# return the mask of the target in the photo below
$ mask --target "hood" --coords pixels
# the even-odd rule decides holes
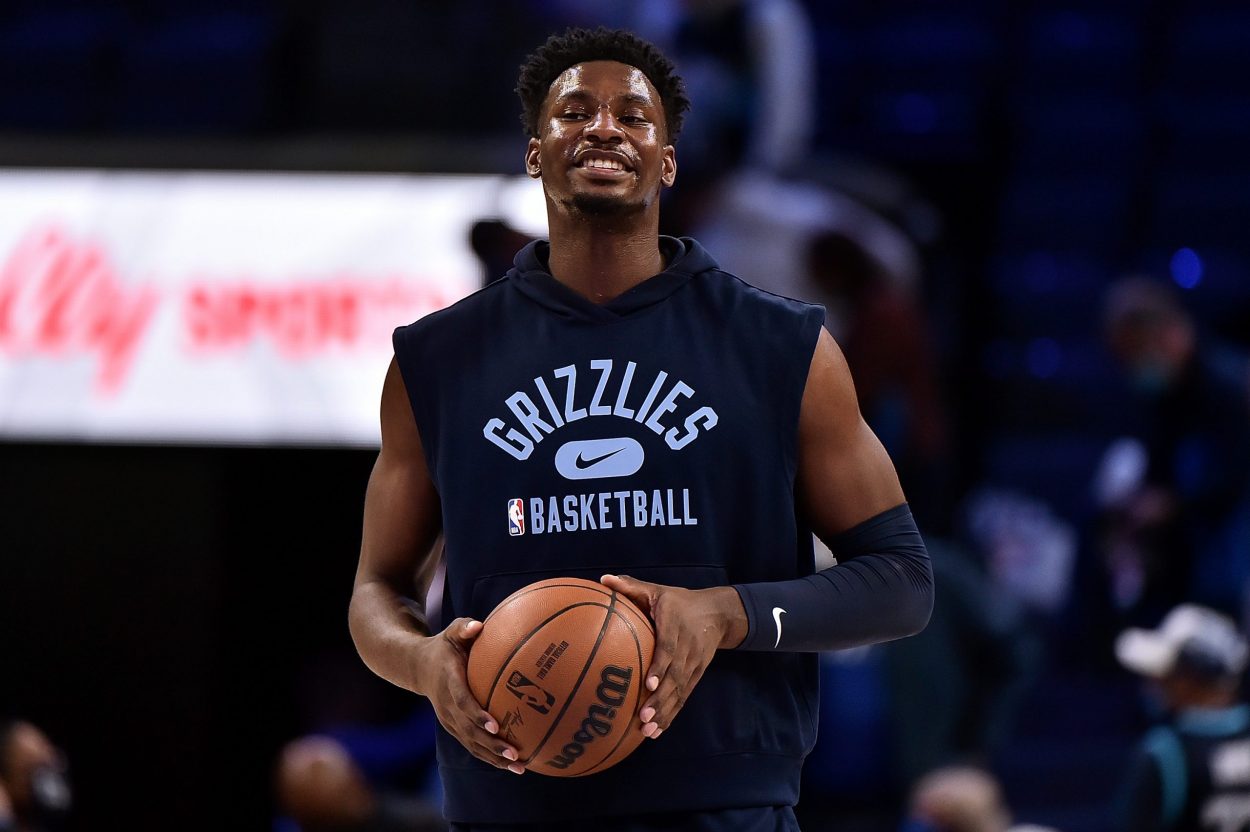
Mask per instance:
[[[659,245],[667,265],[664,271],[645,280],[607,303],[596,304],[555,279],[548,270],[549,242],[540,240],[530,243],[520,250],[514,259],[514,266],[505,276],[518,290],[539,304],[567,318],[596,322],[616,321],[660,302],[685,285],[691,277],[702,272],[718,269],[718,265],[699,243],[691,238],[660,236]]]

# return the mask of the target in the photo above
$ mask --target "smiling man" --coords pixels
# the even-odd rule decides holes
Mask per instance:
[[[677,178],[675,143],[688,102],[670,61],[629,32],[573,30],[548,40],[523,66],[518,88],[529,138],[523,162],[546,193],[550,240],[524,247],[506,277],[453,306],[395,331],[395,355],[382,394],[382,449],[368,486],[361,556],[349,615],[353,637],[368,667],[392,682],[429,698],[440,720],[439,756],[448,816],[454,830],[794,830],[800,768],[816,737],[817,651],[862,645],[914,634],[928,622],[933,592],[929,561],[890,460],[860,416],[849,372],[817,308],[759,291],[722,270],[697,241],[659,236],[659,194]],[[636,601],[655,623],[658,644],[637,718],[650,742],[612,769],[574,780],[527,775],[494,719],[474,702],[465,682],[465,658],[485,616],[508,594],[533,581],[556,576],[591,577]],[[405,611],[414,572],[432,556],[441,533],[446,556],[445,628],[431,633]],[[828,543],[841,563],[814,572],[812,531]]]

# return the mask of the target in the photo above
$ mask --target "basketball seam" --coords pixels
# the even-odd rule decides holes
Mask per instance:
[[[640,672],[638,691],[635,701],[635,706],[640,704],[643,686],[642,684],[645,671],[642,667],[641,647],[637,632],[632,624],[620,612],[613,610],[611,614],[618,616],[627,625],[634,640],[637,656],[637,666]],[[617,742],[607,754],[596,764],[576,776],[584,776],[592,773],[606,762],[619,748],[628,736],[630,729],[629,720],[631,720],[635,709],[629,709],[625,728]]]
[[[610,592],[599,585],[588,586],[591,582],[585,583],[575,583],[550,584],[540,587],[519,590],[506,598],[487,616],[483,623],[488,621],[504,608],[504,606],[531,593],[559,588],[593,589],[606,596]]]
[[[603,623],[595,643],[577,680],[573,686],[560,711],[556,716],[546,734],[525,762],[526,765],[535,760],[560,723],[575,697],[598,652],[612,616],[616,603],[617,593],[612,591],[610,604],[607,608]]]

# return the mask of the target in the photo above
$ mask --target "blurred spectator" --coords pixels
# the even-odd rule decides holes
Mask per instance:
[[[330,692],[329,701],[314,707],[313,722],[323,725],[317,732],[295,739],[283,747],[276,765],[275,784],[278,805],[284,815],[275,826],[275,832],[418,832],[444,832],[448,828],[440,810],[441,788],[437,782],[435,751],[435,716],[426,698],[405,696],[409,714],[400,719],[377,720],[380,705],[368,693],[379,688],[375,677],[360,674],[362,667],[353,653],[346,666],[352,670],[335,673],[332,662],[323,658],[316,667],[317,682],[305,686],[304,698],[314,701]],[[414,576],[414,598],[404,600],[408,613],[428,626],[438,626],[445,575],[441,553]],[[369,680],[366,691],[352,686],[361,679]],[[515,235],[500,223],[493,232]],[[328,677],[337,677],[335,686],[328,683]]]
[[[947,764],[984,764],[1008,741],[1022,697],[1039,664],[1040,643],[1029,628],[1023,605],[1009,594],[997,589],[971,554],[939,539],[928,539],[935,578],[942,591],[936,595],[933,615],[924,633],[884,646],[894,722],[897,761],[905,783],[913,783],[925,772]]]
[[[798,0],[684,0],[684,15],[676,21],[672,52],[692,98],[700,105],[688,114],[682,132],[683,174],[689,181],[716,178],[736,167],[748,167],[782,173],[805,159],[810,149],[815,113],[815,42],[808,17]]]
[[[805,181],[785,180],[760,171],[743,171],[723,177],[713,192],[706,195],[704,215],[684,218],[672,231],[694,236],[710,248],[714,246],[721,264],[755,285],[777,294],[826,305],[830,317],[826,322],[835,338],[841,338],[845,312],[812,281],[809,253],[812,239],[825,232],[836,231],[858,242],[882,268],[891,282],[910,292],[920,282],[921,258],[908,236],[896,225],[862,203],[824,185]]]
[[[951,767],[934,771],[924,777],[917,785],[913,793],[907,830],[930,830],[946,832],[1005,832],[1010,824],[1010,816],[997,783],[988,773],[976,768]]]
[[[442,832],[448,828],[436,803],[420,797],[421,783],[433,768],[434,718],[429,706],[417,708],[408,720],[395,725],[346,727],[296,739],[284,748],[277,767],[276,784],[279,805],[302,832]]]
[[[0,721],[0,830],[20,832],[53,832],[65,827],[72,804],[71,794],[66,775],[65,757],[39,728],[27,721]]]
[[[809,159],[816,107],[815,41],[808,15],[798,0],[685,0],[672,4],[675,13],[648,21],[647,31],[674,59],[692,99],[700,103],[685,116],[679,148],[681,187],[667,192],[662,232],[678,235],[692,234],[706,245],[717,245],[715,236],[704,233],[703,224],[717,225],[736,188],[756,192],[761,179],[764,187]],[[733,252],[745,250],[743,246],[722,253],[722,264],[759,286],[759,278],[748,269],[744,274]],[[774,267],[787,272],[785,264],[774,261]],[[768,205],[775,210],[783,205],[773,200]]]
[[[924,777],[913,790],[908,819],[903,832],[1016,832],[1048,832],[1042,827],[1024,825],[1012,826],[1011,816],[998,783],[988,772],[976,768],[962,767],[950,767],[934,771]]]
[[[1060,612],[1070,595],[1077,542],[1076,531],[1043,501],[1008,490],[985,488],[975,492],[968,498],[966,512],[967,534],[985,556],[989,575],[995,588],[1041,614],[1054,615]]]
[[[530,242],[532,238],[512,228],[500,219],[482,219],[474,223],[471,229],[469,240],[470,246],[482,265],[482,285],[484,286],[503,277],[513,264],[513,260],[518,251]]]
[[[946,419],[941,400],[934,347],[923,312],[910,293],[892,281],[879,261],[855,238],[836,230],[815,235],[808,250],[807,265],[810,279],[827,301],[832,301],[845,312],[847,326],[839,341],[851,369],[862,413],[892,456],[919,522],[950,515],[943,496],[950,493],[944,481],[949,462]]]
[[[1250,708],[1239,699],[1239,682],[1248,662],[1247,642],[1231,620],[1207,608],[1185,604],[1171,611],[1157,630],[1130,629],[1121,634],[1114,646],[1118,660],[1129,670],[1153,681],[1154,694],[1169,714],[1169,723],[1154,730],[1145,738],[1125,778],[1117,814],[1117,828],[1126,832],[1143,832],[1159,830],[1242,830],[1250,827]]]
[[[1122,443],[1103,461],[1104,543],[1119,606],[1138,620],[1150,620],[1182,600],[1197,600],[1233,613],[1240,610],[1250,570],[1250,390],[1246,358],[1200,339],[1195,322],[1166,284],[1135,276],[1114,284],[1107,297],[1105,313],[1106,338],[1142,404],[1144,423],[1139,431],[1140,450]]]

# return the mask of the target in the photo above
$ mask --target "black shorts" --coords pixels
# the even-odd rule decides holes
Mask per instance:
[[[450,832],[800,832],[792,807],[788,806],[767,806],[702,812],[649,814],[618,818],[556,823],[526,824],[474,824],[450,823]]]

